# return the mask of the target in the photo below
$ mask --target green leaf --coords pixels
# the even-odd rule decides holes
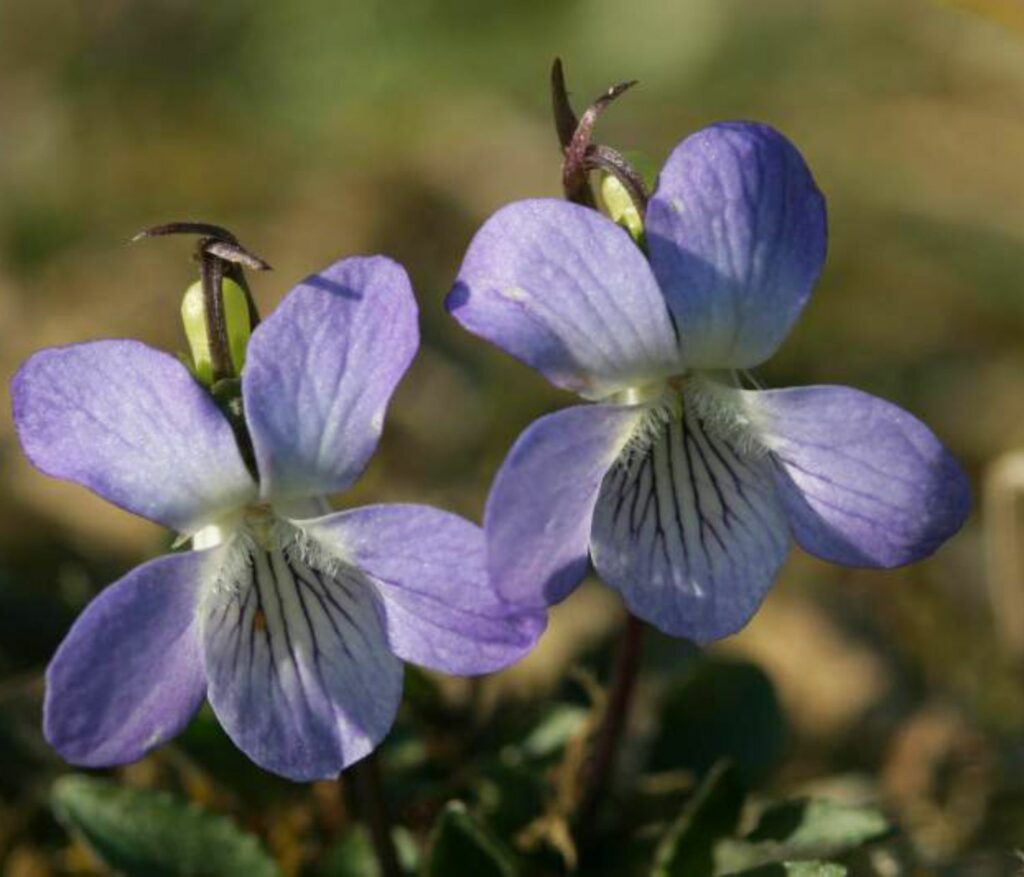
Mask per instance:
[[[687,877],[698,874],[711,874],[713,870],[713,850],[716,841],[735,831],[744,799],[743,789],[737,778],[735,769],[727,762],[721,762],[711,770],[680,816],[670,827],[659,844],[655,854],[652,877]]]
[[[368,831],[360,824],[350,830],[335,844],[327,851],[316,872],[323,877],[379,877],[380,871]]]
[[[219,877],[244,873],[248,877],[279,877],[279,870],[254,837],[243,832],[227,818],[210,813],[165,793],[123,788],[110,781],[79,775],[60,778],[53,786],[51,798],[54,811],[60,822],[80,835],[109,867],[130,877]]]
[[[843,866],[838,864],[818,861],[796,861],[769,864],[740,872],[731,872],[730,877],[846,877],[848,870]]]
[[[875,808],[851,805],[828,799],[806,799],[777,804],[764,812],[754,830],[748,835],[747,840],[755,843],[774,842],[784,846],[787,852],[829,857],[843,854],[867,843],[880,839],[890,832],[891,826],[884,814]]]
[[[756,827],[744,840],[725,840],[715,848],[716,874],[731,874],[746,868],[788,861],[839,858],[868,843],[881,839],[891,832],[891,825],[883,814],[874,808],[854,806],[830,800],[823,799],[790,801],[770,806],[762,815]]]
[[[703,657],[671,685],[664,701],[659,731],[652,748],[650,769],[656,771],[687,769],[701,777],[720,759],[732,760],[744,785],[752,787],[767,776],[781,758],[786,744],[786,725],[773,686],[765,673],[753,664]]]
[[[315,873],[320,877],[380,877],[380,867],[370,834],[364,825],[355,825],[324,854],[318,864]],[[409,831],[400,826],[395,826],[392,830],[392,836],[400,866],[406,872],[413,872],[418,866],[418,849],[415,840]]]
[[[557,704],[543,717],[522,742],[521,749],[526,756],[540,759],[558,756],[572,737],[578,733],[591,713],[590,709],[570,704]]]
[[[433,829],[424,877],[452,877],[463,874],[475,877],[516,877],[518,872],[511,853],[503,843],[470,814],[462,802],[450,802],[441,813]]]

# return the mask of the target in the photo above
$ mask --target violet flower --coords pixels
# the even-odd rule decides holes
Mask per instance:
[[[402,267],[383,257],[347,259],[303,281],[252,334],[241,382],[245,420],[260,478],[249,473],[228,419],[177,359],[132,340],[109,340],[41,351],[28,360],[13,380],[14,416],[25,453],[42,472],[82,484],[110,501],[191,538],[195,550],[170,554],[144,564],[101,593],[78,618],[48,669],[44,728],[47,739],[69,762],[102,767],[135,760],[181,731],[206,697],[232,740],[259,766],[297,781],[330,777],[370,752],[388,732],[400,701],[404,660],[458,674],[486,673],[514,662],[534,644],[543,626],[542,615],[513,612],[488,588],[481,530],[457,516],[419,505],[377,505],[329,514],[324,495],[344,490],[357,479],[376,447],[389,398],[418,347],[417,309],[408,279]]]
[[[648,259],[625,231],[596,211],[558,200],[527,200],[504,207],[486,222],[470,245],[447,305],[460,324],[540,371],[550,381],[595,403],[545,415],[522,433],[496,477],[485,511],[489,572],[500,594],[526,607],[561,601],[583,579],[589,554],[600,577],[621,593],[630,611],[667,633],[706,642],[739,630],[755,612],[788,553],[791,537],[805,550],[826,560],[850,566],[893,567],[923,558],[959,529],[970,506],[968,483],[958,465],[926,426],[894,405],[850,388],[829,385],[757,392],[740,387],[739,372],[764,362],[776,350],[805,305],[822,268],[826,250],[825,204],[798,150],[774,129],[745,122],[709,126],[680,143],[664,165],[644,219]]]

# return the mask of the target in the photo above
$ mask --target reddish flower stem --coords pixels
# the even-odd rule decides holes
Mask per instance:
[[[376,750],[352,767],[352,776],[354,780],[358,810],[370,829],[373,844],[380,869],[381,877],[402,877],[403,873],[400,866],[391,830],[391,824],[383,791],[380,768]]]
[[[586,788],[578,813],[576,834],[583,846],[591,836],[613,773],[623,735],[628,719],[641,659],[644,622],[631,614],[627,614],[626,625],[620,643],[613,677],[586,784]]]

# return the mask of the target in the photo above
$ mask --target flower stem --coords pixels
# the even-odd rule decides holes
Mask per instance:
[[[231,357],[222,286],[224,274],[223,262],[217,257],[202,252],[200,256],[202,269],[201,274],[205,306],[204,310],[214,385],[221,380],[236,377]]]
[[[620,643],[613,677],[587,778],[585,790],[578,813],[576,833],[581,846],[586,844],[591,835],[612,775],[623,735],[628,719],[641,658],[644,623],[631,614],[627,614],[626,625]]]
[[[380,767],[376,750],[353,767],[352,772],[355,783],[358,805],[363,818],[368,824],[380,870],[381,877],[402,877],[402,870],[399,863],[391,831],[391,825],[383,792]]]

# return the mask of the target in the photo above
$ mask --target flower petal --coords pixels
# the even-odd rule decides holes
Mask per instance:
[[[180,732],[202,704],[206,683],[195,620],[199,584],[216,559],[216,552],[189,552],[161,557],[136,568],[96,597],[78,618],[48,667],[43,729],[47,740],[71,763],[89,767],[103,767],[135,761]]]
[[[255,496],[256,486],[245,468],[230,426],[211,398],[175,358],[131,340],[110,340],[44,350],[31,357],[14,376],[12,387],[14,418],[24,451],[35,466],[48,475],[77,482],[119,506],[187,534],[209,520]]]
[[[486,568],[486,552],[483,531],[461,517],[423,505],[377,505],[334,514],[301,524],[304,531],[336,556],[369,575],[381,596],[386,633],[390,649],[399,657],[430,668],[463,675],[491,672],[515,663],[533,647],[546,625],[544,612],[524,612],[500,599],[489,584]]]
[[[543,607],[561,601],[577,586],[586,573],[593,512],[602,480],[644,416],[645,408],[608,405],[591,405],[568,408],[538,419],[521,434],[499,470],[488,498],[485,513],[489,576],[500,596],[523,609]]]
[[[970,489],[963,471],[926,425],[895,405],[848,387],[819,386],[746,393],[752,422],[779,463],[777,482],[796,540],[807,551],[826,560],[853,566],[894,567],[927,557],[962,526],[970,507]]]
[[[254,445],[264,497],[320,495],[343,490],[359,476],[377,446],[388,401],[415,354],[419,340],[416,302],[404,268],[384,257],[360,257],[339,261],[319,274],[306,278],[252,334],[243,379],[245,410]]]
[[[748,123],[722,123],[698,131],[676,147],[661,172],[646,214],[646,228],[651,264],[680,328],[683,355],[689,365],[700,367],[748,367],[763,362],[777,349],[809,298],[824,263],[827,237],[825,203],[799,152],[786,138],[770,127]]]
[[[539,199],[509,204],[491,217],[475,235],[445,306],[463,326],[543,373],[552,383],[590,398],[603,398],[616,391],[676,372],[679,357],[673,323],[646,259],[625,231],[595,211],[562,201]]]
[[[756,611],[789,551],[788,522],[775,494],[770,457],[747,452],[734,440],[716,434],[688,404],[683,412],[662,412],[653,416],[651,441],[624,454],[605,478],[595,512],[592,545],[593,564],[604,581],[621,592],[630,611],[667,633],[705,643],[740,630]]]
[[[209,686],[208,698],[226,731],[240,749],[262,768],[297,781],[331,778],[372,751],[390,729],[401,697],[402,663],[388,650],[372,585],[352,570],[328,573],[310,566],[298,542],[267,547],[241,537],[232,547],[233,554],[216,584],[204,596],[202,639]]]

